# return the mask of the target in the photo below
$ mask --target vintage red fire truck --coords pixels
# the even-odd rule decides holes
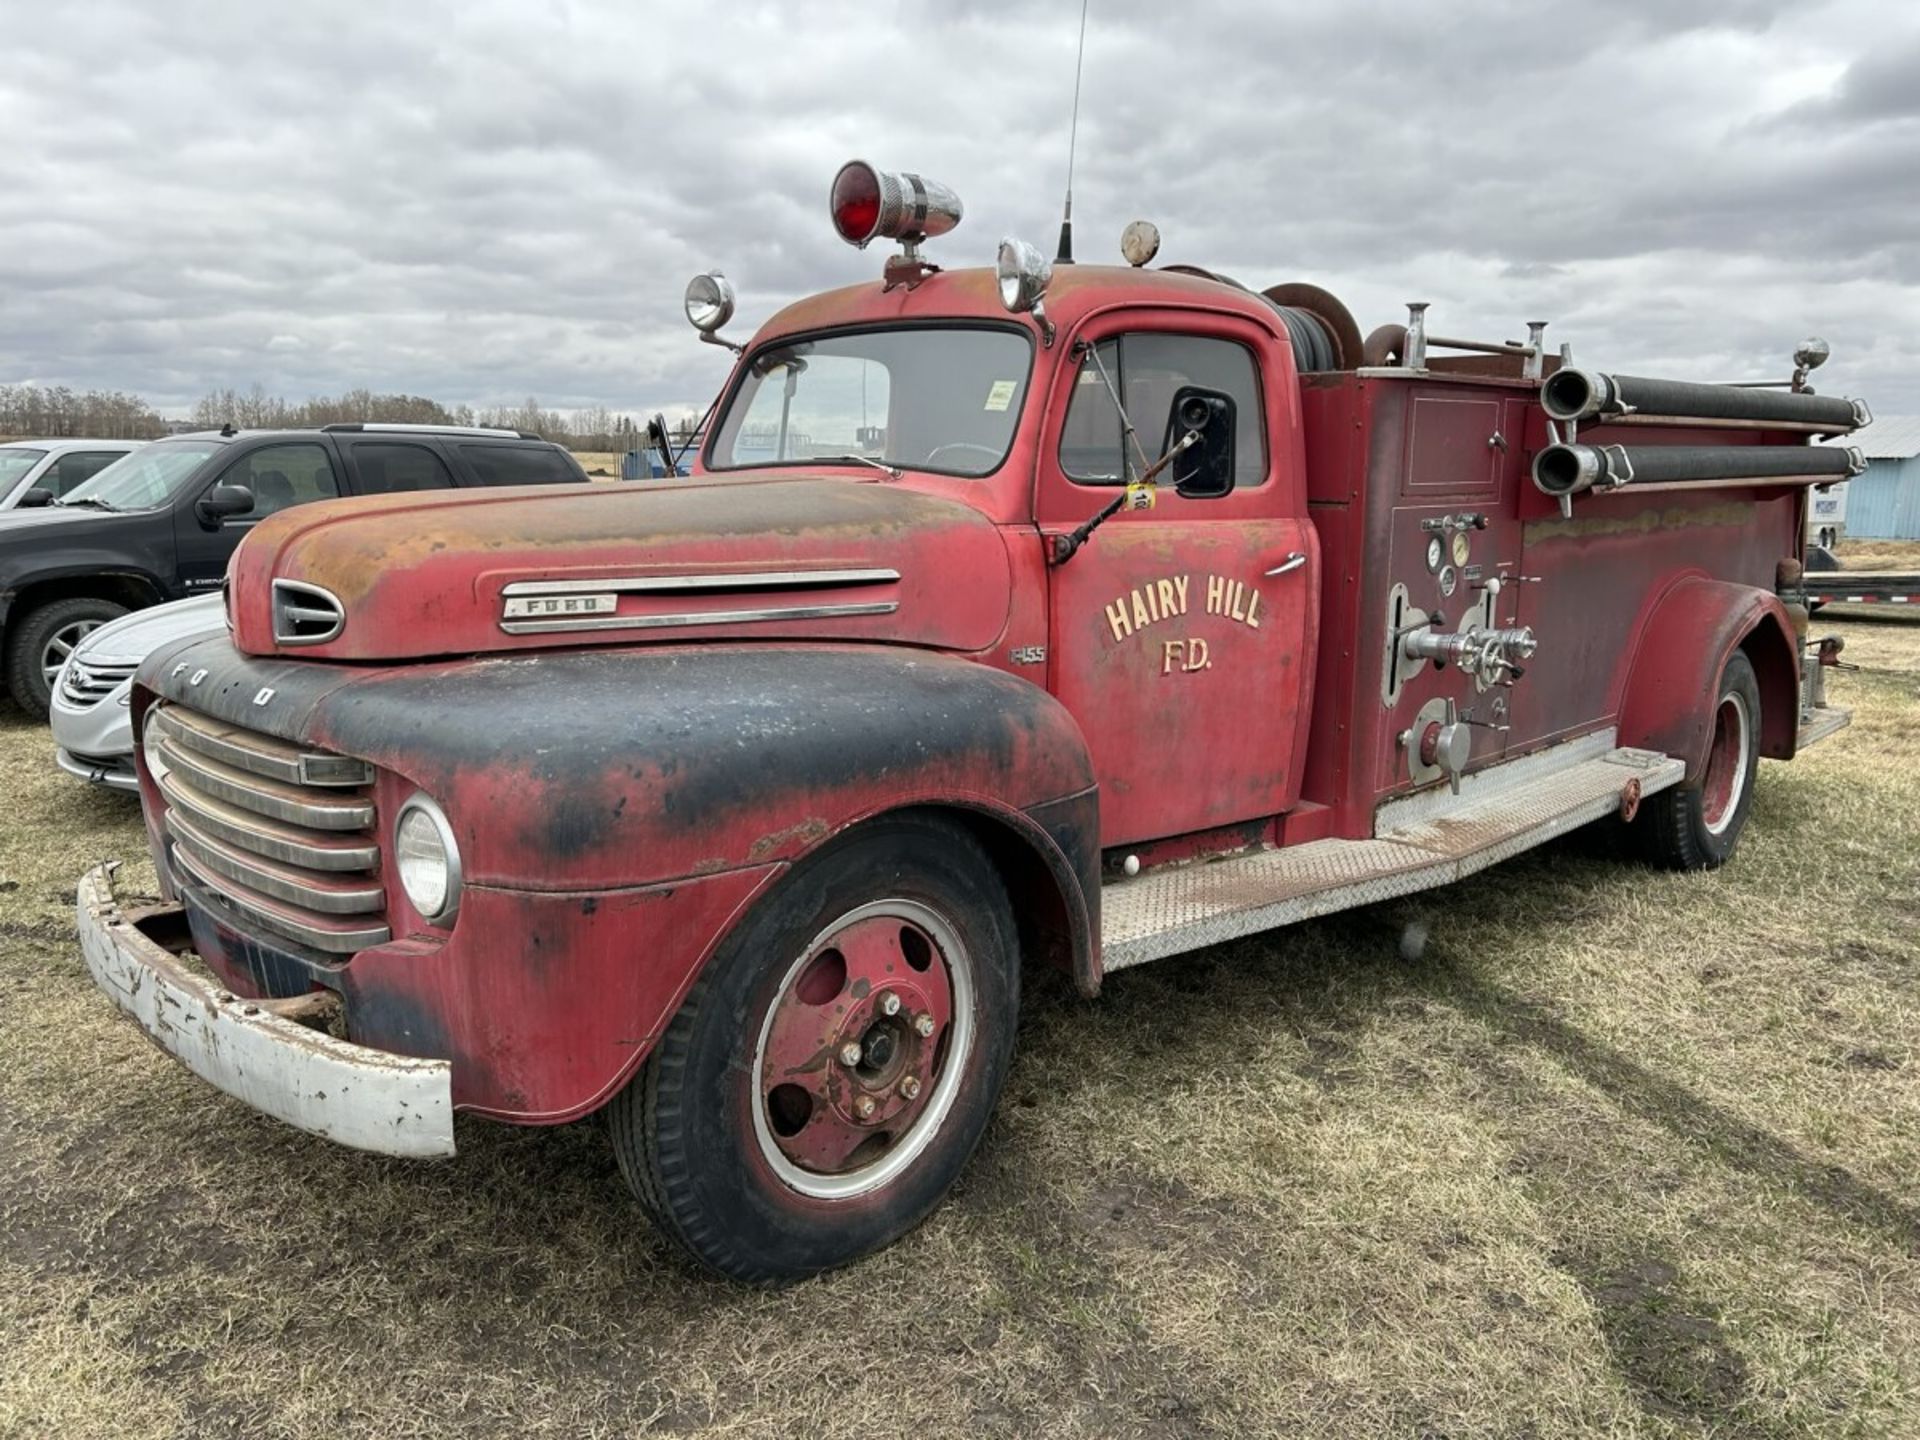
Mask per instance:
[[[1257,291],[1188,267],[1153,268],[1151,227],[1129,227],[1126,266],[1055,263],[1009,240],[995,268],[938,270],[921,247],[959,219],[959,201],[934,183],[851,164],[833,182],[831,216],[844,239],[902,241],[881,276],[788,306],[742,346],[690,479],[555,493],[406,494],[301,508],[261,523],[230,567],[230,634],[162,650],[143,668],[135,702],[145,812],[166,899],[121,907],[105,867],[80,884],[79,932],[97,982],[165,1048],[216,1086],[297,1127],[388,1155],[451,1154],[455,1113],[550,1125],[604,1112],[625,1175],[662,1234],[727,1275],[767,1282],[844,1263],[895,1239],[935,1207],[980,1139],[1008,1071],[1025,964],[1060,965],[1089,997],[1119,968],[1455,880],[1604,816],[1625,820],[1658,864],[1712,868],[1735,851],[1762,756],[1783,760],[1847,719],[1824,703],[1799,591],[1807,492],[1859,464],[1847,448],[1809,443],[1864,423],[1863,406],[1810,391],[1659,382],[1579,368],[1543,338],[1479,343],[1428,334],[1422,308],[1365,338],[1337,299],[1306,284]],[[689,318],[716,340],[733,295],[717,274],[689,287]]]

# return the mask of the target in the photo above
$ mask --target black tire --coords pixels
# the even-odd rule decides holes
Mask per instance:
[[[65,658],[58,649],[98,626],[128,613],[128,607],[101,598],[79,597],[52,601],[29,612],[13,625],[6,657],[8,689],[17,706],[35,718],[45,719],[49,712],[52,689],[44,668],[56,658]]]
[[[1646,800],[1633,827],[1649,860],[1662,867],[1684,871],[1718,868],[1734,854],[1751,806],[1758,759],[1762,704],[1757,678],[1745,653],[1737,649],[1725,664],[1717,689],[1708,764],[1699,780],[1668,789]],[[1730,706],[1744,711],[1744,743],[1729,747],[1726,720]]]
[[[644,1065],[606,1111],[622,1174],[659,1231],[693,1259],[729,1277],[756,1284],[782,1283],[845,1264],[889,1245],[924,1219],[952,1186],[986,1129],[1011,1063],[1019,999],[1018,933],[1004,887],[984,848],[960,826],[934,815],[907,812],[868,823],[796,867],[734,930],[702,973]],[[829,1197],[801,1192],[775,1168],[785,1163],[801,1185],[848,1178],[804,1172],[781,1154],[770,1125],[780,1120],[758,1076],[783,999],[799,993],[840,927],[875,905],[914,907],[939,918],[959,952],[957,960],[933,959],[943,976],[965,967],[972,1028],[957,1065],[950,1064],[962,1006],[956,982],[951,1019],[920,1057],[933,1090],[896,1145],[867,1164],[903,1168],[863,1194]],[[870,992],[855,987],[832,992],[854,1026]],[[849,1122],[843,1114],[822,1112],[820,1133],[843,1134]],[[846,1085],[827,1062],[817,1083]],[[856,923],[895,923],[889,912]],[[849,1184],[872,1172],[854,1168]]]

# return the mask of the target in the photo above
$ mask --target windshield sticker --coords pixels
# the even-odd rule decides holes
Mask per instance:
[[[1008,410],[1017,389],[1017,380],[997,380],[991,384],[984,407],[985,412],[1003,412]]]

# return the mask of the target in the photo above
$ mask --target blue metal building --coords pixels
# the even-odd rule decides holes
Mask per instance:
[[[1852,538],[1920,540],[1920,416],[1879,416],[1863,431],[1843,442],[1859,446],[1868,462],[1866,472],[1848,482],[1844,530]]]

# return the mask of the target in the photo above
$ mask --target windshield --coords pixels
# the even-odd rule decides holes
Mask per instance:
[[[30,449],[0,448],[0,497],[4,497],[7,489],[45,456],[44,451]]]
[[[202,462],[222,449],[220,441],[165,441],[148,445],[107,466],[56,503],[68,506],[94,504],[114,510],[151,509],[167,503]]]
[[[1004,461],[1018,419],[1031,365],[1031,344],[1025,332],[982,328],[924,327],[878,330],[779,343],[754,355],[746,376],[715,429],[708,467],[716,470],[856,456],[882,464],[971,477],[989,474]]]

